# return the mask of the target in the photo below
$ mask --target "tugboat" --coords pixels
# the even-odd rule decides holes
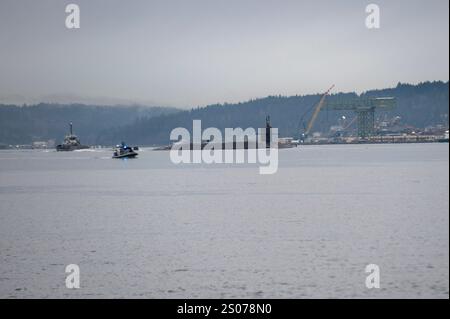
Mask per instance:
[[[82,145],[79,139],[76,135],[73,134],[73,125],[71,121],[70,123],[70,134],[65,136],[65,138],[63,144],[60,144],[56,146],[56,150],[59,151],[71,151],[83,149],[88,149],[89,147],[90,146]]]
[[[134,158],[139,154],[133,150],[137,147],[133,148],[132,148],[128,146],[123,142],[122,141],[121,145],[117,145],[114,151],[112,158],[120,159],[121,158]]]

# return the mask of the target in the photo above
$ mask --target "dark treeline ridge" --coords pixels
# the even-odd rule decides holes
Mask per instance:
[[[266,115],[270,115],[273,126],[279,128],[279,136],[289,136],[298,137],[300,131],[310,118],[312,108],[320,99],[321,94],[298,96],[273,96],[232,104],[218,104],[181,111],[171,108],[132,106],[123,107],[115,106],[94,106],[75,104],[68,105],[48,104],[41,104],[30,106],[0,105],[0,143],[9,144],[26,144],[38,140],[54,139],[60,143],[68,129],[68,122],[73,121],[75,132],[85,144],[98,145],[114,145],[122,141],[135,145],[149,145],[168,144],[171,130],[176,127],[184,127],[191,131],[193,119],[202,119],[202,128],[216,127],[222,130],[227,127],[255,128],[264,127]],[[449,99],[449,82],[425,82],[415,85],[400,83],[394,88],[367,91],[360,96],[367,97],[397,97],[397,109],[386,113],[388,117],[400,116],[403,123],[419,128],[439,124],[448,125]],[[320,113],[313,130],[327,132],[330,126],[337,123],[337,119],[343,115],[353,118],[354,114],[350,112],[324,110]],[[357,93],[337,93],[327,97],[328,101],[358,98]],[[385,116],[380,111],[376,117]]]
[[[73,121],[74,127],[74,133],[78,135],[84,144],[93,145],[98,144],[99,140],[104,140],[100,134],[115,127],[128,125],[140,118],[147,118],[173,113],[179,110],[172,108],[136,106],[102,106],[78,104],[64,104],[40,103],[40,104],[28,106],[4,105],[0,105],[0,144],[28,144],[34,141],[44,141],[53,139],[57,142],[61,142],[69,129],[68,123]]]
[[[176,127],[184,127],[191,131],[193,119],[202,119],[202,128],[216,127],[223,131],[227,127],[255,128],[264,127],[266,115],[270,115],[272,126],[279,128],[279,136],[287,136],[298,137],[300,131],[310,118],[312,107],[317,104],[321,96],[320,94],[312,95],[286,97],[282,96],[271,96],[242,103],[232,104],[218,104],[148,119],[140,118],[131,125],[111,130],[102,134],[103,143],[123,139],[142,145],[168,144],[171,130]],[[416,85],[404,84],[400,83],[394,88],[367,91],[359,96],[366,97],[397,97],[397,108],[385,114],[389,117],[401,116],[402,122],[414,127],[423,128],[430,125],[443,124],[448,126],[449,98],[449,82],[426,82]],[[327,132],[330,126],[337,123],[338,118],[344,115],[351,118],[356,115],[350,112],[324,110],[320,113],[313,130]],[[358,98],[357,93],[336,93],[327,98],[329,102]],[[384,116],[383,112],[377,112],[376,117]]]

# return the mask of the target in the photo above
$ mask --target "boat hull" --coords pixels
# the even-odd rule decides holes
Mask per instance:
[[[113,155],[112,158],[115,159],[130,158],[134,158],[139,154],[135,152],[130,152],[130,153],[118,155]]]
[[[77,146],[69,145],[58,145],[56,148],[57,151],[72,151],[85,149],[89,149],[89,146],[81,145]]]

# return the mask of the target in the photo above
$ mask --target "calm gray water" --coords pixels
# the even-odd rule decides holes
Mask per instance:
[[[142,150],[139,159],[125,161],[111,159],[109,150],[62,153],[51,151],[0,151],[0,298],[121,298],[318,298],[399,298],[449,298],[449,144],[412,144],[408,145],[361,145],[313,146],[280,151],[280,168],[275,175],[259,175],[257,167],[241,165],[175,165],[170,162],[168,152]],[[81,288],[70,290],[65,287],[65,267],[69,264],[78,264],[81,271]],[[365,266],[372,263],[380,266],[381,288],[368,290],[365,285]]]

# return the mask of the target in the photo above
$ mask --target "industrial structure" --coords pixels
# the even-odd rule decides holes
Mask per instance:
[[[333,84],[321,97],[318,103],[310,109],[305,112],[301,118],[299,124],[303,124],[303,132],[300,139],[303,143],[307,139],[321,110],[346,111],[352,111],[355,113],[355,117],[347,127],[356,121],[358,126],[357,131],[357,136],[362,140],[366,140],[375,134],[375,110],[386,111],[394,109],[396,105],[396,99],[393,97],[384,97],[370,98],[362,97],[354,99],[330,102],[325,101],[330,92],[334,88]],[[304,117],[313,109],[313,113],[306,126],[304,124]]]
[[[392,97],[381,97],[377,98],[359,98],[350,100],[335,102],[328,102],[325,104],[325,108],[331,110],[349,111],[354,111],[356,115],[358,130],[358,137],[362,139],[366,139],[374,135],[375,131],[375,111],[377,110],[386,111],[394,109],[396,105],[396,99]]]

